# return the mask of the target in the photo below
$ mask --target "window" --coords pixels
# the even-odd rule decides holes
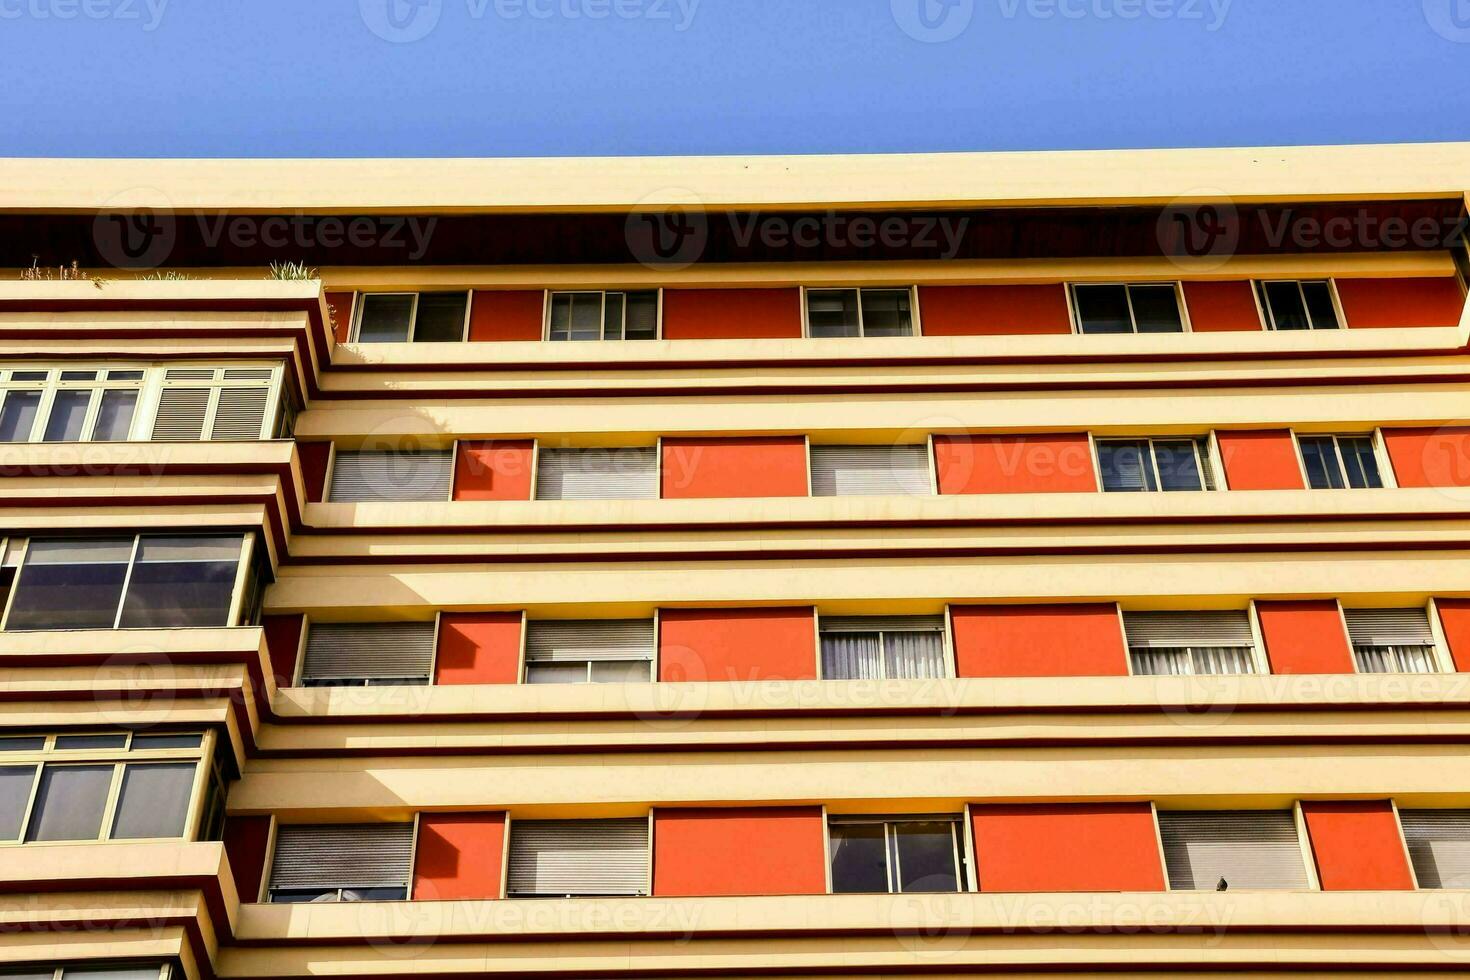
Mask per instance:
[[[153,441],[200,441],[207,434],[210,441],[256,440],[265,438],[276,430],[268,413],[275,385],[276,371],[272,368],[171,368],[164,370],[151,437]]]
[[[302,686],[360,686],[429,684],[431,678],[435,648],[436,625],[434,621],[421,622],[357,623],[312,623],[309,629],[301,679]]]
[[[555,341],[580,340],[652,340],[658,337],[659,309],[659,294],[657,290],[638,291],[597,291],[551,292],[548,307],[548,339]]]
[[[1305,889],[1309,885],[1294,815],[1291,811],[1181,811],[1159,812],[1158,817],[1170,888],[1178,890],[1257,889]]]
[[[1077,284],[1069,287],[1078,332],[1085,334],[1107,334],[1180,332],[1184,331],[1183,307],[1177,282],[1157,284]]]
[[[424,342],[457,342],[465,340],[468,318],[469,294],[466,290],[445,292],[365,293],[359,297],[355,340],[360,343]]]
[[[808,336],[816,338],[914,336],[914,330],[912,290],[905,288],[828,288],[808,289],[804,291]]]
[[[1104,491],[1110,492],[1179,491],[1213,490],[1217,487],[1207,438],[1111,439],[1097,441],[1098,462]]]
[[[167,964],[138,966],[129,964],[98,966],[93,965],[50,968],[24,968],[18,972],[0,972],[2,980],[168,980],[176,974]]]
[[[658,472],[658,452],[655,446],[634,448],[544,449],[539,452],[536,477],[536,498],[543,500],[621,499],[656,499],[659,495]]]
[[[506,893],[512,897],[631,896],[649,894],[650,847],[648,818],[642,817],[608,819],[512,820]]]
[[[1254,639],[1247,613],[1243,611],[1204,612],[1124,612],[1123,618],[1133,673],[1137,675],[1215,675],[1252,673],[1254,669]]]
[[[1339,329],[1340,323],[1331,283],[1326,280],[1310,280],[1304,281],[1289,280],[1285,281],[1257,281],[1254,286],[1268,329],[1279,330]]]
[[[654,625],[652,620],[531,621],[526,625],[526,683],[589,683],[650,682],[654,648]]]
[[[1440,671],[1434,638],[1426,610],[1418,608],[1396,609],[1346,609],[1344,614],[1358,672],[1366,673],[1434,673]]]
[[[897,445],[833,446],[811,446],[810,455],[812,495],[819,496],[926,495],[932,493],[928,450],[926,445]]]
[[[1399,814],[1405,840],[1418,886],[1427,889],[1470,889],[1470,810],[1456,810],[1401,810]]]
[[[243,551],[254,543],[247,536],[233,535],[147,535],[98,538],[30,538],[4,627],[10,630],[215,626],[230,626],[237,574]]]
[[[1381,488],[1383,484],[1378,464],[1372,436],[1298,436],[1298,442],[1309,485],[1312,489]]]
[[[133,432],[134,418],[143,388],[145,372],[140,369],[59,368],[55,369],[0,371],[0,442],[34,442],[126,441]]]
[[[337,451],[333,453],[331,482],[327,498],[329,502],[371,502],[444,501],[449,500],[454,464],[453,450],[431,451]]]
[[[829,823],[831,877],[833,893],[955,892],[961,890],[963,861],[959,819],[954,815],[903,817],[832,817]]]
[[[218,774],[212,760],[212,740],[200,733],[152,734],[119,732],[102,734],[14,736],[0,737],[0,843],[196,838],[204,824],[192,818],[204,804],[195,802],[209,790],[213,794]]]
[[[314,903],[352,901],[390,901],[407,899],[414,840],[414,823],[389,823],[346,825],[283,825],[277,831],[267,899],[274,903]]]
[[[822,661],[823,679],[896,679],[940,678],[947,676],[944,642],[944,616],[897,616],[893,617],[822,617],[820,621],[820,638]]]

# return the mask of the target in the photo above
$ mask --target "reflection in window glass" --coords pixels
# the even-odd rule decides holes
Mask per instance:
[[[111,628],[114,623],[133,545],[131,538],[89,540],[31,539],[7,621],[7,629],[17,630],[63,628]]]
[[[589,291],[585,292],[560,292],[552,294],[550,314],[550,340],[598,340],[602,335],[602,293]]]
[[[910,306],[910,293],[908,289],[862,289],[861,294],[863,336],[908,336],[912,334],[912,322]]]
[[[127,745],[127,735],[123,733],[107,733],[105,734],[59,735],[55,739],[54,747],[58,750],[65,750],[111,748],[121,748]]]
[[[879,823],[833,824],[830,829],[832,854],[831,863],[832,886],[834,893],[882,893],[890,890],[887,872],[886,841],[884,824]]]
[[[92,436],[92,441],[124,441],[128,438],[137,401],[138,393],[132,390],[109,390],[104,392]]]
[[[19,838],[23,819],[35,776],[35,765],[0,767],[0,841],[13,841]]]
[[[1383,485],[1371,437],[1339,436],[1298,436],[1298,442],[1309,485],[1312,489],[1379,488]]]
[[[905,892],[950,892],[958,890],[955,861],[955,831],[953,822],[902,822],[891,825],[897,856],[897,876],[898,890]]]
[[[914,818],[895,818],[884,820],[853,820],[849,818],[829,823],[833,892],[954,892],[960,889],[958,853],[958,823],[954,820]]]
[[[1113,492],[1148,491],[1158,489],[1148,457],[1148,443],[1141,441],[1107,441],[1098,443],[1099,465],[1105,491]]]
[[[1132,332],[1132,322],[1128,306],[1127,289],[1122,285],[1080,285],[1073,288],[1079,331],[1088,334],[1111,334]]]
[[[358,341],[363,343],[382,342],[406,342],[409,338],[415,296],[411,294],[365,294],[362,298],[362,309],[359,320]]]
[[[0,442],[29,442],[41,398],[41,391],[11,391],[4,394],[3,406],[0,406]]]
[[[1197,491],[1203,488],[1196,450],[1196,444],[1191,440],[1154,440],[1152,446],[1158,472],[1160,488],[1165,491]]]
[[[125,767],[120,795],[111,835],[115,839],[173,838],[183,836],[196,768],[193,763],[160,763],[156,764],[132,764]]]
[[[458,342],[464,340],[466,311],[468,304],[468,292],[430,292],[420,294],[412,339],[416,342]]]
[[[815,289],[806,291],[808,328],[811,337],[857,337],[860,332],[858,306],[858,291],[854,289]]]
[[[114,765],[84,765],[72,766],[46,765],[43,770],[26,841],[55,841],[96,840],[100,835],[104,810],[114,773]]]
[[[143,537],[119,624],[122,628],[143,627],[223,626],[227,624],[241,544],[239,536]]]
[[[1137,285],[1128,287],[1137,333],[1166,332],[1182,332],[1183,326],[1177,292],[1172,284],[1162,285]]]
[[[85,418],[92,394],[90,390],[64,389],[57,392],[54,398],[43,436],[44,442],[75,442],[81,439]]]

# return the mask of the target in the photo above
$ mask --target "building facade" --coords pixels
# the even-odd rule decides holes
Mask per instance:
[[[965,976],[1421,975],[1470,968],[1470,320],[1466,300],[1470,144],[1425,146],[873,157],[491,161],[0,161],[0,236],[11,281],[0,285],[0,596],[0,973],[71,980]]]

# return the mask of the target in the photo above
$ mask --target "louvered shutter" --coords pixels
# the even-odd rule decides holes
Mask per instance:
[[[1123,616],[1128,645],[1132,648],[1235,647],[1253,647],[1254,640],[1246,611],[1224,611],[1176,612],[1126,612]]]
[[[179,387],[162,388],[151,437],[152,441],[197,441],[202,438],[205,418],[208,410],[211,391],[209,387]],[[166,377],[171,379],[174,375],[186,372],[168,371]]]
[[[578,621],[532,621],[527,624],[526,641],[526,660],[535,663],[622,660],[651,660],[654,652],[654,625],[652,620],[582,620]]]
[[[1417,608],[1401,608],[1397,609],[1350,609],[1344,610],[1349,635],[1354,646],[1432,646],[1435,642],[1425,609]]]
[[[943,616],[892,616],[820,617],[820,632],[940,631],[944,630],[945,620]]]
[[[537,499],[558,500],[593,499],[654,499],[658,497],[657,450],[653,446],[616,449],[543,449],[538,459],[536,489]]]
[[[209,438],[216,441],[235,440],[258,440],[262,438],[262,426],[270,393],[268,388],[258,387],[225,387],[220,390],[215,415],[211,425]]]
[[[412,856],[414,836],[412,823],[350,825],[285,825],[278,828],[271,877],[271,889],[328,890],[338,888],[407,888]]]
[[[1405,840],[1419,887],[1461,889],[1470,888],[1470,810],[1402,810],[1400,816]]]
[[[879,446],[814,446],[811,450],[812,492],[814,496],[863,495],[921,495],[931,493],[927,446]]]
[[[435,643],[435,623],[429,622],[358,623],[313,623],[309,629],[306,654],[302,675],[302,681],[387,680],[412,680],[427,683],[431,676]]]
[[[571,896],[638,895],[648,894],[649,852],[648,821],[644,817],[616,819],[512,821],[507,894],[514,896]]]
[[[1170,887],[1177,890],[1214,890],[1222,877],[1231,889],[1305,889],[1308,882],[1294,817],[1291,811],[1177,811],[1159,813],[1159,824]]]
[[[346,451],[335,453],[329,499],[333,502],[411,501],[446,501],[449,497],[453,466],[453,453],[448,451],[401,452]]]

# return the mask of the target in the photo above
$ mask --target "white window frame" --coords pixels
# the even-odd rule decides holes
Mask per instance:
[[[656,295],[656,318],[654,340],[663,340],[664,300],[664,291],[662,287],[596,287],[574,288],[545,289],[543,295],[542,342],[552,342],[551,331],[551,321],[553,298],[556,294],[583,293],[597,293],[599,298],[599,312],[600,334],[605,332],[607,296],[610,292],[622,294],[652,292]],[[594,339],[578,339],[556,340],[555,343],[589,342],[627,342],[628,338],[623,335],[612,341],[601,335]],[[646,343],[651,338],[641,338],[630,342]],[[626,305],[625,301],[623,330],[626,331]]]
[[[179,837],[119,839],[119,843],[172,842],[197,840],[214,767],[216,736],[212,730],[177,732],[127,731],[45,733],[43,748],[0,752],[0,767],[33,765],[35,769],[28,798],[22,813],[17,840],[0,840],[0,849],[19,847],[40,847],[86,843],[81,840],[27,841],[26,837],[34,817],[44,770],[49,766],[54,768],[113,765],[113,771],[95,842],[110,842],[120,800],[125,769],[130,764],[195,762],[196,766],[182,833]],[[200,735],[199,746],[133,750],[133,738],[139,735]],[[57,748],[57,739],[70,735],[124,735],[124,745],[108,748]],[[15,737],[36,737],[14,732]]]
[[[1349,629],[1346,616],[1347,608],[1340,599],[1335,600],[1343,632],[1348,648],[1355,675],[1374,677],[1415,676],[1433,676],[1437,674],[1452,674],[1457,673],[1434,599],[1430,598],[1423,608],[1432,639],[1430,658],[1436,670],[1428,674],[1417,674],[1402,671],[1384,672],[1364,671],[1359,668],[1358,654]],[[1416,608],[1410,605],[1383,608]],[[1376,608],[1367,606],[1354,606],[1355,609]]]
[[[1251,282],[1253,292],[1264,330],[1278,332],[1275,316],[1270,306],[1270,301],[1265,287],[1269,284],[1294,284],[1308,321],[1307,331],[1339,329],[1346,329],[1348,325],[1338,291],[1335,277],[1330,277],[1301,279],[1256,279]],[[1318,327],[1312,321],[1312,316],[1301,285],[1305,282],[1326,282],[1337,322],[1333,327]]]
[[[800,287],[801,317],[803,338],[822,340],[850,340],[865,339],[900,340],[923,336],[918,299],[918,288],[916,284],[887,286],[879,285],[854,286],[846,284],[832,285],[804,285]],[[856,337],[812,337],[809,319],[808,295],[809,291],[826,291],[831,290],[849,290],[857,293],[858,333]],[[862,294],[863,290],[907,291],[909,296],[912,333],[906,337],[868,337],[863,317]]]
[[[1148,444],[1148,461],[1157,489],[1151,490],[1145,487],[1141,493],[1216,492],[1222,488],[1221,469],[1217,462],[1213,431],[1202,436],[1194,435],[1164,436],[1094,436],[1090,439],[1093,451],[1093,458],[1098,490],[1103,493],[1124,492],[1108,490],[1105,485],[1101,468],[1100,449],[1102,443],[1123,442],[1144,442]],[[1157,464],[1155,442],[1168,442],[1190,441],[1193,446],[1197,470],[1201,478],[1201,488],[1197,491],[1166,491],[1162,486],[1162,479]],[[1213,481],[1207,481],[1206,476],[1213,477]]]
[[[408,335],[405,339],[395,343],[412,343],[416,341],[420,297],[425,293],[455,293],[464,292],[466,296],[465,309],[459,340],[454,342],[467,342],[474,295],[474,290],[447,288],[426,290],[360,290],[353,293],[351,328],[349,334],[349,342],[362,343],[359,339],[362,317],[367,305],[366,298],[374,296],[412,296],[412,304],[410,312]],[[373,344],[381,342],[367,342]]]
[[[1129,675],[1147,677],[1247,677],[1270,673],[1266,668],[1262,641],[1252,601],[1246,609],[1153,610],[1136,608],[1124,610],[1121,603],[1114,603],[1118,613],[1118,620],[1127,656]],[[1135,647],[1130,643],[1127,628],[1126,612],[1155,612],[1245,612],[1251,633],[1250,656],[1251,672],[1239,674],[1203,674],[1194,670],[1194,649],[1212,649],[1212,647],[1187,645],[1181,648],[1189,653],[1190,670],[1186,674],[1172,675],[1157,674],[1153,675],[1139,674],[1134,670],[1133,655]]]
[[[1131,330],[1128,335],[1138,336],[1137,321],[1130,290],[1135,287],[1173,286],[1181,324],[1181,333],[1192,333],[1192,326],[1182,280],[1162,280],[1158,281],[1132,281],[1124,282],[1090,281],[1066,282],[1067,306],[1073,334],[1089,336],[1123,336],[1123,334],[1087,334],[1083,330],[1075,292],[1076,287],[1107,286],[1124,286],[1128,307]],[[1156,333],[1149,336],[1167,336],[1169,333]]]
[[[1304,432],[1292,429],[1292,442],[1299,468],[1303,488],[1307,490],[1331,490],[1331,488],[1315,488],[1311,486],[1301,442],[1302,438],[1332,438],[1335,460],[1345,485],[1342,489],[1349,491],[1367,489],[1397,489],[1397,481],[1388,457],[1380,428],[1376,428],[1366,433],[1358,432]],[[1369,439],[1376,467],[1382,483],[1381,487],[1355,488],[1347,485],[1347,472],[1343,462],[1340,443],[1341,438]]]
[[[970,863],[965,852],[966,840],[961,831],[966,823],[965,813],[942,813],[829,815],[824,807],[824,833],[826,844],[827,885],[829,894],[864,894],[851,892],[836,892],[832,878],[833,860],[835,856],[831,832],[832,826],[881,825],[884,829],[885,870],[887,878],[887,892],[873,894],[952,894],[948,892],[904,892],[896,888],[894,860],[898,853],[893,843],[892,826],[896,824],[942,822],[951,823],[956,888],[953,895],[969,891]]]
[[[920,684],[927,680],[946,680],[955,677],[951,640],[952,626],[948,605],[940,616],[941,622],[937,629],[911,629],[879,627],[871,631],[879,635],[879,664],[885,675],[875,680],[886,681],[904,679],[887,677],[886,637],[890,633],[938,633],[940,637],[941,657],[945,673],[942,678],[919,679]],[[844,681],[853,680],[849,678],[826,678],[822,648],[822,613],[816,611],[817,663],[818,679]],[[833,615],[828,618],[836,619],[847,618]],[[889,618],[879,614],[872,618]],[[907,618],[898,614],[894,619]]]

